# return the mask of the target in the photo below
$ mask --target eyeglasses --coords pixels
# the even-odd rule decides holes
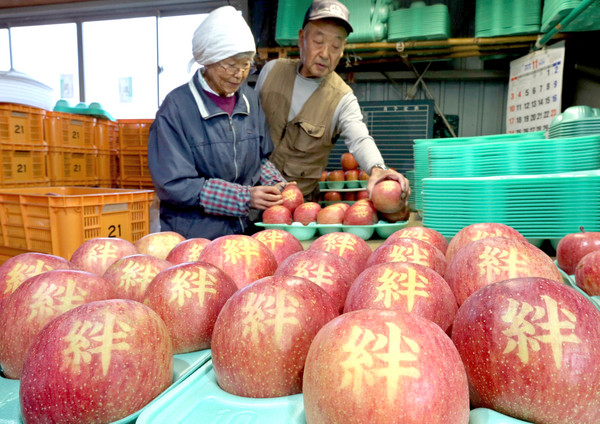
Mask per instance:
[[[219,66],[228,74],[233,76],[241,72],[245,73],[249,71],[255,67],[250,63],[248,63],[242,67],[234,65],[227,65],[219,63]]]

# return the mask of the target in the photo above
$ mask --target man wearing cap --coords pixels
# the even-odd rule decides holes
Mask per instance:
[[[335,0],[315,0],[306,12],[303,27],[299,32],[300,60],[280,59],[268,62],[261,71],[255,88],[260,94],[261,102],[275,147],[270,159],[288,181],[296,181],[306,198],[313,201],[318,191],[318,182],[327,164],[329,155],[337,138],[343,136],[349,152],[353,154],[360,167],[370,173],[367,189],[369,194],[376,183],[384,179],[393,179],[400,182],[406,203],[411,195],[408,180],[401,174],[387,168],[381,154],[362,119],[362,115],[358,101],[352,90],[335,71],[338,64],[343,55],[347,36],[353,30],[349,20],[349,11],[345,5]]]
[[[187,238],[204,238],[213,239],[224,235],[248,233],[251,226],[250,214],[284,202],[280,192],[285,180],[268,159],[273,149],[263,113],[259,106],[257,93],[245,84],[255,52],[255,42],[249,27],[239,12],[230,6],[224,6],[211,12],[194,33],[192,45],[193,60],[202,66],[189,82],[171,91],[164,100],[150,129],[148,148],[148,164],[156,192],[160,199],[160,230],[177,232]]]

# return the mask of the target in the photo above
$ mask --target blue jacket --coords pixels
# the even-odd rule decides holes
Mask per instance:
[[[196,73],[190,82],[175,89],[166,96],[150,129],[148,148],[148,164],[156,192],[161,201],[160,213],[161,231],[174,231],[187,238],[200,237],[211,239],[224,235],[244,233],[249,224],[247,217],[220,216],[205,214],[200,203],[200,193],[206,179],[217,178],[242,185],[253,186],[259,184],[261,159],[268,158],[273,149],[273,144],[269,135],[263,111],[259,106],[257,94],[245,84],[238,90],[235,108],[231,116],[218,107],[204,92]]]

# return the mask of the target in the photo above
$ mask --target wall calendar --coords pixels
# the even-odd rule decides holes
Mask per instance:
[[[565,49],[563,41],[552,46],[529,54],[510,63],[510,78],[508,87],[506,132],[510,134],[541,131],[547,131],[552,120],[555,116],[561,113],[561,98]]]

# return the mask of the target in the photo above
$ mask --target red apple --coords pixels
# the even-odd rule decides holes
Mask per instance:
[[[268,224],[285,224],[290,225],[292,222],[292,212],[286,207],[282,205],[276,205],[268,208],[263,212],[262,217],[263,223]]]
[[[453,325],[452,338],[463,360],[471,388],[471,400],[475,407],[486,407],[527,422],[546,423],[600,423],[600,349],[600,313],[591,303],[569,286],[555,281],[539,277],[506,279],[482,288],[470,296],[460,307]]]
[[[317,224],[341,224],[343,221],[345,213],[345,209],[339,206],[339,204],[334,204],[323,207],[317,214]]]
[[[507,279],[525,277],[540,277],[562,282],[562,277],[553,260],[540,249],[525,241],[503,237],[488,237],[470,243],[459,250],[449,262],[444,276],[454,293],[459,304],[460,305],[474,292],[490,284]]]
[[[341,155],[341,165],[343,170],[356,170],[358,167],[358,163],[351,152],[346,152]]]
[[[204,238],[191,238],[180,242],[172,248],[166,258],[167,261],[173,264],[177,264],[196,261],[204,247],[212,240]]]
[[[442,276],[445,276],[447,264],[446,259],[441,251],[432,245],[419,239],[405,238],[398,238],[392,242],[385,242],[375,249],[366,265],[367,268],[374,265],[387,262],[406,262],[419,264],[432,269]]]
[[[438,325],[416,314],[393,310],[364,309],[343,314],[326,324],[316,335],[309,349],[304,371],[303,396],[306,419],[307,423],[343,423],[466,424],[469,419],[469,392],[466,374],[459,355],[451,340]]]
[[[149,285],[142,302],[158,313],[165,323],[169,331],[173,345],[174,354],[191,352],[210,348],[211,337],[215,322],[220,311],[227,300],[237,289],[235,282],[224,272],[218,268],[206,262],[194,262],[175,265],[159,273]]]
[[[71,258],[71,262],[78,268],[102,276],[108,267],[122,257],[140,253],[137,247],[132,243],[126,240],[118,238],[100,237],[87,240],[76,249]]]
[[[283,200],[283,206],[287,207],[292,214],[296,208],[304,202],[304,198],[302,193],[296,184],[287,184],[281,193]]]
[[[116,288],[119,298],[135,300],[135,301],[142,302],[146,289],[155,276],[161,271],[173,265],[172,263],[154,256],[143,254],[136,254],[120,258],[108,267],[103,276],[106,279]]]
[[[559,267],[566,273],[570,275],[575,274],[575,270],[578,263],[586,254],[596,250],[600,250],[600,232],[587,232],[581,227],[581,232],[567,234],[560,239],[556,249],[556,259]]]
[[[366,198],[362,198],[364,199],[359,199],[353,204],[356,205],[366,205],[370,207],[372,209],[373,213],[377,214],[377,211],[374,206],[371,200],[370,200]]]
[[[450,261],[459,249],[473,241],[479,240],[483,238],[494,237],[503,237],[512,238],[523,241],[527,241],[525,237],[515,229],[507,225],[500,223],[475,223],[467,226],[458,231],[454,237],[450,240],[446,253],[447,260]]]
[[[342,195],[342,200],[345,202],[349,202],[356,201],[356,192],[349,191],[351,192],[344,192]]]
[[[334,191],[327,191],[329,192],[324,192],[323,196],[323,200],[325,201],[334,202],[338,202],[342,200],[342,196],[340,192]]]
[[[5,261],[0,267],[0,305],[3,300],[11,295],[25,280],[36,275],[49,271],[57,269],[73,269],[77,267],[69,261],[59,256],[34,252],[26,252],[12,257]]]
[[[317,222],[317,213],[323,208],[316,202],[306,202],[299,206],[294,210],[293,217],[293,221],[302,223],[303,225],[307,225],[312,222]]]
[[[600,296],[600,250],[596,250],[585,255],[578,263],[575,270],[575,277],[576,285],[586,293],[591,296]]]
[[[456,300],[448,284],[439,273],[425,266],[407,262],[390,262],[374,265],[364,270],[354,281],[350,287],[344,307],[344,313],[362,309],[393,309],[417,314],[438,324],[443,331],[448,331],[455,317],[458,308]]]
[[[238,288],[244,287],[254,281],[264,277],[273,275],[278,266],[277,261],[272,251],[259,241],[249,236],[243,235],[228,235],[219,237],[208,244],[200,254],[199,261],[207,262],[219,268],[229,275],[234,281]]]
[[[371,199],[376,209],[381,212],[386,213],[395,213],[404,208],[405,200],[401,198],[402,192],[401,186],[399,182],[394,180],[384,180],[377,183],[373,188],[371,194]]]
[[[104,278],[88,272],[75,270],[53,270],[31,277],[21,284],[18,288],[6,301],[0,315],[0,364],[5,377],[16,379],[20,379],[26,352],[35,337],[46,324],[59,315],[80,305],[94,301],[114,298],[118,297],[115,288]]]
[[[302,377],[306,355],[313,338],[322,326],[338,315],[337,310],[331,297],[320,287],[304,278],[289,276],[272,276],[258,280],[233,294],[221,310],[214,327],[211,349],[214,371],[218,384],[224,391],[239,396],[257,398],[270,398],[301,393]]]
[[[369,199],[370,199],[370,197],[367,191],[368,190],[361,190],[356,192],[356,200]]]
[[[149,234],[144,236],[135,242],[135,246],[139,249],[139,253],[150,255],[164,260],[172,249],[179,243],[187,239],[183,236],[173,231],[163,231]]]
[[[341,181],[345,181],[345,174],[343,170],[333,170],[328,172],[327,179],[325,180],[330,181],[337,181],[337,182]]]
[[[391,223],[399,222],[404,221],[408,221],[410,217],[410,208],[406,203],[398,212],[390,213],[378,212],[378,216],[384,221]]]
[[[348,181],[357,181],[360,173],[361,172],[357,169],[349,169],[345,171],[345,180]]]
[[[23,423],[40,423],[55,422],[70,423],[101,422],[106,423],[119,420],[142,408],[167,388],[173,380],[173,356],[170,336],[162,319],[153,311],[141,303],[129,300],[115,299],[87,303],[60,315],[47,324],[35,338],[26,356],[20,386],[20,400]]]
[[[448,247],[448,242],[444,236],[435,229],[419,226],[414,227],[409,227],[403,228],[391,234],[384,243],[392,243],[399,238],[412,238],[421,240],[433,245],[445,254]]]
[[[267,230],[260,231],[250,236],[261,242],[272,251],[276,259],[278,266],[289,256],[293,254],[304,250],[304,248],[299,240],[292,234],[286,231],[278,229],[265,229]]]
[[[347,293],[350,286],[355,279],[357,275],[353,268],[346,260],[334,253],[316,249],[314,250],[308,250],[296,253],[287,258],[278,268],[274,275],[286,275],[300,277],[308,279],[322,288],[332,297],[340,313],[342,312]]]
[[[320,181],[326,181],[328,173],[329,172],[325,170],[324,169],[321,173]]]
[[[356,235],[351,233],[337,232],[332,232],[321,236],[311,243],[308,250],[314,249],[327,251],[335,254],[347,260],[352,266],[357,275],[362,272],[372,252],[371,248],[367,242]]]
[[[369,205],[365,204],[354,204],[345,212],[343,222],[344,225],[372,225],[377,222],[377,216]]]
[[[360,170],[359,175],[359,180],[367,180],[369,179],[369,175],[366,171],[362,170]]]

